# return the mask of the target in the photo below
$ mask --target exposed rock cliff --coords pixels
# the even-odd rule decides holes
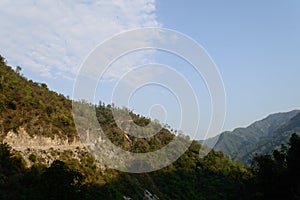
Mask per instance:
[[[26,131],[25,129],[21,127],[15,132],[10,130],[4,138],[3,138],[2,142],[10,145],[14,151],[18,151],[25,161],[27,167],[29,167],[36,162],[44,164],[48,166],[55,160],[61,160],[65,161],[74,159],[80,162],[88,157],[93,157],[86,149],[82,143],[78,138],[74,138],[71,142],[68,138],[63,138],[56,136],[55,134],[53,138],[41,136],[35,136],[31,137]],[[101,171],[105,171],[105,167],[96,161],[95,164]]]
[[[20,127],[17,132],[9,131],[5,137],[4,136],[3,142],[8,143],[12,148],[16,150],[23,151],[27,149],[32,149],[45,150],[50,149],[50,148],[63,150],[79,148],[83,148],[83,145],[78,138],[74,138],[71,142],[67,139],[60,138],[56,135],[55,134],[53,138],[36,135],[32,137],[26,132],[24,128]]]

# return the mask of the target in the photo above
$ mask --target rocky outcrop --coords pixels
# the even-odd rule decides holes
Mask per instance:
[[[61,138],[56,135],[53,136],[53,138],[42,136],[31,136],[27,133],[25,129],[21,127],[15,132],[10,130],[3,139],[2,142],[7,144],[11,146],[14,151],[18,151],[23,158],[26,163],[26,166],[29,167],[36,162],[45,164],[49,166],[53,161],[58,159],[61,160],[75,159],[80,162],[86,155],[90,155],[84,147],[81,141],[77,138],[75,138],[71,141],[66,138]],[[105,168],[98,161],[96,164],[101,170]]]
[[[27,149],[33,149],[46,150],[51,148],[56,149],[74,149],[78,147],[83,149],[83,145],[79,139],[75,138],[71,141],[68,140],[68,138],[64,139],[65,138],[60,138],[57,136],[55,134],[53,138],[41,136],[36,136],[36,135],[32,137],[28,134],[24,128],[19,128],[17,132],[11,131],[9,131],[5,137],[4,136],[3,142],[8,144],[14,149],[19,151],[23,151]]]
[[[154,194],[153,194],[146,189],[144,191],[144,195],[143,200],[159,200],[159,198]],[[131,197],[123,196],[123,199],[126,200],[132,200],[132,198]]]

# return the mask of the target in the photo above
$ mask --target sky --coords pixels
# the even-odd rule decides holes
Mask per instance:
[[[223,81],[226,93],[226,116],[222,131],[248,126],[253,122],[263,118],[272,113],[289,111],[300,108],[300,95],[298,87],[300,83],[300,2],[296,0],[282,1],[272,0],[260,1],[256,0],[250,1],[203,1],[193,0],[189,1],[169,0],[114,0],[110,1],[100,0],[46,0],[42,1],[28,0],[0,0],[0,54],[5,58],[10,66],[22,66],[22,74],[32,80],[46,83],[50,89],[71,97],[76,76],[85,60],[97,46],[113,36],[122,32],[143,27],[158,27],[174,30],[185,34],[203,47],[215,64]],[[211,109],[210,92],[203,77],[196,77],[189,63],[169,53],[151,50],[142,52],[135,52],[128,56],[120,59],[108,70],[104,80],[100,81],[96,90],[97,98],[109,103],[114,86],[123,75],[135,69],[139,66],[154,62],[169,66],[187,77],[198,98],[201,113],[200,122],[206,126],[200,127],[199,132],[206,130],[212,113]],[[159,119],[175,128],[180,120],[180,112],[174,111],[180,106],[180,102],[168,88],[162,88],[156,85],[151,85],[135,91],[129,101],[128,106],[136,112],[141,114]],[[141,80],[153,78],[157,74],[164,71],[148,71],[139,77]],[[127,78],[127,84],[133,79]],[[189,130],[182,130],[188,134]]]

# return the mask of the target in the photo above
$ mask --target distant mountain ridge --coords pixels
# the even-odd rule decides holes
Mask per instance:
[[[205,140],[205,144],[212,147],[216,150],[220,150],[226,154],[229,155],[232,160],[236,161],[240,161],[245,164],[249,164],[252,157],[256,154],[263,154],[270,153],[273,149],[277,148],[282,144],[288,143],[288,140],[293,132],[300,133],[300,110],[292,110],[294,111],[272,114],[265,118],[261,120],[255,122],[249,126],[245,128],[238,128],[230,132],[231,131],[224,132],[217,136],[209,139]],[[200,141],[200,143],[204,143],[204,141]]]

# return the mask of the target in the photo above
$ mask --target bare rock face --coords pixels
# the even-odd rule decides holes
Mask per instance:
[[[71,142],[67,138],[63,139],[55,135],[53,138],[41,136],[35,136],[31,137],[24,128],[19,128],[17,132],[9,131],[2,141],[4,143],[6,143],[11,146],[13,150],[19,152],[23,158],[27,167],[30,167],[34,162],[38,162],[44,164],[48,166],[55,160],[65,160],[74,159],[80,162],[87,157],[92,155],[87,152],[87,150],[78,138],[74,138]],[[96,161],[96,165],[100,170],[104,170],[105,167]],[[33,160],[32,158],[36,158]]]
[[[83,148],[83,144],[76,138],[75,137],[71,143],[68,139],[68,138],[65,139],[57,137],[55,134],[54,138],[53,138],[41,136],[36,136],[32,137],[26,132],[24,128],[19,128],[18,132],[9,131],[5,137],[4,136],[3,142],[4,142],[8,144],[14,149],[19,151],[23,151],[28,148],[33,149],[45,150],[50,148],[57,149],[75,149],[76,147]]]

